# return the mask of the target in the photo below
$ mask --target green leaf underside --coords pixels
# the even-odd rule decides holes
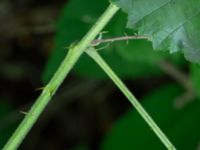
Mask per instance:
[[[152,42],[155,50],[168,50],[172,53],[173,52],[182,51],[184,54],[187,60],[194,62],[200,63],[200,19],[200,0],[140,0],[112,0],[115,4],[121,8],[125,12],[128,14],[128,20],[127,27],[132,29],[137,30],[139,35],[147,35]]]
[[[63,48],[68,46],[72,43],[81,39],[81,38],[88,30],[98,17],[101,14],[108,4],[107,0],[96,1],[90,0],[74,0],[67,3],[62,12],[57,24],[57,33],[55,39],[55,45],[52,54],[47,63],[43,76],[43,81],[47,82],[53,74],[67,52],[67,48]],[[158,67],[158,62],[167,59],[172,62],[176,64],[182,64],[182,59],[181,55],[170,55],[165,52],[153,52],[151,43],[145,40],[130,40],[127,45],[127,41],[121,42],[115,42],[111,44],[105,49],[101,50],[101,54],[106,61],[120,77],[125,78],[132,78],[143,77],[153,75],[158,75],[162,74],[161,70]],[[126,29],[125,24],[126,26],[127,15],[121,12],[119,12],[112,20],[103,31],[108,31],[108,33],[103,35],[103,38],[108,38],[120,36],[124,36],[124,32],[129,35],[133,35],[135,33],[131,30]],[[103,71],[87,56],[83,55],[78,62],[73,71],[77,74],[83,76],[89,77],[93,77],[106,78],[107,77]],[[100,48],[106,45],[99,45]],[[76,13],[73,12],[76,8]]]

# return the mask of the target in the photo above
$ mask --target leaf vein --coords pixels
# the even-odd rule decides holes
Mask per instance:
[[[181,27],[185,25],[188,21],[197,16],[200,15],[200,9],[198,12],[185,20],[184,22],[173,29],[172,29],[170,33],[169,31],[169,34],[162,40],[160,44],[161,44],[170,36],[175,32]]]
[[[168,1],[162,5],[155,9],[150,12],[142,17],[138,20],[136,21],[139,22],[153,13],[157,11],[163,7],[164,7],[172,1],[173,0],[170,0]]]

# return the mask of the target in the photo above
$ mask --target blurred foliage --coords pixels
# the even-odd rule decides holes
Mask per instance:
[[[17,127],[18,121],[12,122],[11,120],[11,124],[8,120],[7,122],[2,122],[0,125],[0,149],[2,148],[5,143],[11,135],[16,127]],[[6,117],[7,115],[13,111],[13,107],[12,109],[11,104],[1,99],[3,98],[0,98],[0,99],[0,117],[1,119]]]
[[[200,123],[200,101],[196,101],[192,103],[186,107],[178,111],[173,105],[176,99],[182,92],[181,88],[176,85],[167,85],[160,88],[146,96],[142,99],[142,103],[145,108],[149,112],[160,127],[167,135],[175,145],[177,149],[186,150],[197,149],[199,143],[200,127],[199,129]],[[115,124],[111,131],[107,136],[103,143],[102,150],[119,150],[123,149],[124,150],[135,149],[144,150],[149,149],[160,150],[165,148],[141,117],[135,110],[131,110],[122,116]]]
[[[199,97],[200,97],[200,66],[197,64],[191,64],[190,67],[190,76],[193,83],[195,89],[198,89],[196,90]]]
[[[107,0],[96,1],[90,0],[80,1],[82,0],[72,0],[64,7],[60,17],[57,24],[57,31],[55,39],[55,45],[52,53],[47,63],[47,65],[43,75],[43,79],[46,83],[53,74],[59,65],[66,54],[68,46],[75,41],[77,41],[88,31],[92,24],[94,24],[97,19],[106,7],[108,5]],[[108,48],[103,49],[101,53],[104,58],[112,68],[120,77],[131,78],[153,75],[157,75],[162,74],[158,66],[159,62],[166,59],[173,63],[181,65],[184,62],[182,56],[179,54],[175,54],[171,55],[166,52],[153,52],[153,50],[150,42],[143,40],[135,40],[127,42],[120,42],[112,43],[108,46],[104,45],[99,48],[106,46]],[[132,35],[135,33],[127,29],[126,28],[126,20],[127,16],[120,11],[107,26],[104,31],[108,31],[108,33],[104,34],[103,38],[122,36],[126,33]],[[101,71],[97,65],[92,62],[87,56],[83,55],[74,69],[74,72],[79,75],[89,77],[99,77],[104,78],[105,74]],[[73,12],[76,10],[76,13]]]

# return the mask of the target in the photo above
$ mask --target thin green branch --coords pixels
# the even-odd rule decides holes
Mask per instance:
[[[90,47],[92,48],[87,49],[86,51],[89,56],[102,68],[111,79],[121,91],[131,103],[142,117],[155,133],[162,142],[166,147],[167,149],[172,150],[176,150],[176,149],[167,137],[161,130],[151,117],[142,106],[135,97],[126,86],[120,79],[106,63],[103,59],[97,52],[94,48]]]
[[[37,120],[42,112],[53,96],[65,78],[79,58],[84,51],[91,43],[94,39],[104,27],[111,19],[116,12],[117,12],[119,8],[115,5],[111,4],[104,13],[99,19],[96,23],[80,42],[78,45],[71,47],[67,55],[53,77],[47,85],[43,90],[43,91],[31,108],[29,112],[27,113],[25,117],[16,130],[10,138],[4,147],[3,150],[13,150],[17,149],[34,124]]]
[[[127,36],[117,37],[105,39],[98,39],[94,40],[91,42],[91,46],[97,46],[103,43],[110,43],[118,41],[124,41],[133,40],[140,39],[144,39],[148,40],[148,37],[146,36],[139,36],[137,35],[131,36],[125,35]]]

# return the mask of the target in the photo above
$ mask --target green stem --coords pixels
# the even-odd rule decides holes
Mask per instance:
[[[3,150],[13,150],[17,149],[34,124],[37,120],[42,112],[53,96],[67,75],[79,58],[84,51],[91,43],[94,39],[104,27],[111,19],[118,10],[119,9],[116,5],[111,4],[110,5],[104,13],[99,19],[96,23],[91,29],[79,43],[78,45],[70,49],[67,55],[53,77],[44,89],[43,91],[24,118],[16,130],[10,138],[4,147]]]
[[[112,70],[106,63],[103,59],[97,52],[94,48],[90,48],[86,50],[87,54],[102,68],[116,85],[122,92],[127,98],[146,122],[148,124],[158,137],[163,143],[166,147],[167,149],[172,150],[176,150],[176,149],[166,136],[161,130],[151,117],[142,106],[135,97],[126,86],[120,79]]]

